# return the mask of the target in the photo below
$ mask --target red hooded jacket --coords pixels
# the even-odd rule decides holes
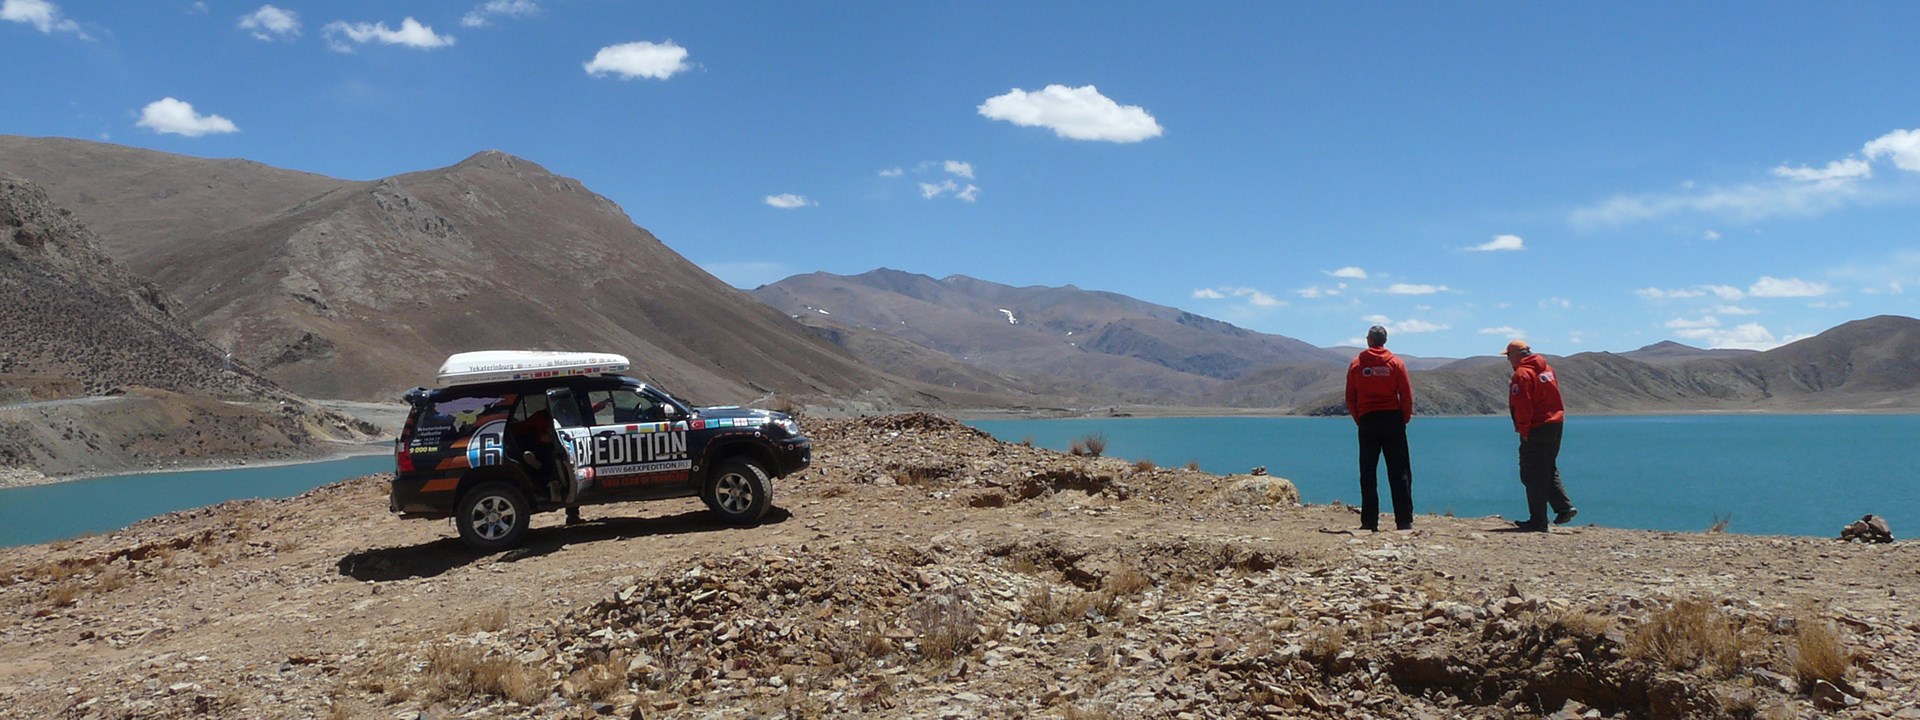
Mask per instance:
[[[1414,411],[1409,376],[1404,363],[1384,347],[1370,347],[1358,355],[1349,367],[1346,384],[1346,406],[1356,423],[1364,414],[1389,410],[1399,410],[1404,422],[1409,422]]]
[[[1510,410],[1516,430],[1523,440],[1527,439],[1532,429],[1540,425],[1564,421],[1564,409],[1561,394],[1554,371],[1539,354],[1531,354],[1521,359],[1515,368],[1510,383]]]

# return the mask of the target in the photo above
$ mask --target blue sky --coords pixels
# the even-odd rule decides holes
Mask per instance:
[[[1492,354],[1518,334],[1548,354],[1630,349],[1668,338],[1697,346],[1767,348],[1872,314],[1920,315],[1920,95],[1899,79],[1920,63],[1920,3],[1538,3],[1019,2],[641,3],[604,0],[507,0],[434,3],[0,0],[0,59],[10,98],[0,105],[0,133],[93,139],[197,156],[234,158],[359,180],[450,165],[479,150],[502,149],[583,181],[692,261],[743,288],[814,270],[853,274],[881,267],[1002,282],[1111,291],[1323,345],[1357,343],[1369,324],[1389,325],[1395,351],[1432,357]]]

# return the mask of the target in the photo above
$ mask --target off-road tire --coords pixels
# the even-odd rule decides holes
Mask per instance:
[[[455,522],[463,541],[472,548],[485,552],[494,552],[519,546],[524,540],[529,528],[533,509],[524,492],[511,484],[496,481],[481,484],[462,495],[456,507]]]
[[[724,522],[734,525],[748,525],[760,521],[772,506],[772,483],[767,472],[752,460],[735,459],[723,462],[715,467],[703,489],[701,496],[708,508]]]

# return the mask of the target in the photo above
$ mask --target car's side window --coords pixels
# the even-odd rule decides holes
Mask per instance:
[[[538,413],[547,411],[549,409],[547,397],[543,394],[537,393],[530,393],[523,396],[515,409],[512,419],[515,422],[523,421]]]
[[[593,414],[593,425],[605,425],[627,423],[654,422],[661,419],[661,412],[652,400],[634,391],[625,389],[589,391],[587,395]]]

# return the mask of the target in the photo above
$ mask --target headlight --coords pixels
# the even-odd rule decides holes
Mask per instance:
[[[796,437],[801,435],[801,430],[798,422],[791,418],[777,418],[772,420],[772,425],[777,428],[789,437]]]

